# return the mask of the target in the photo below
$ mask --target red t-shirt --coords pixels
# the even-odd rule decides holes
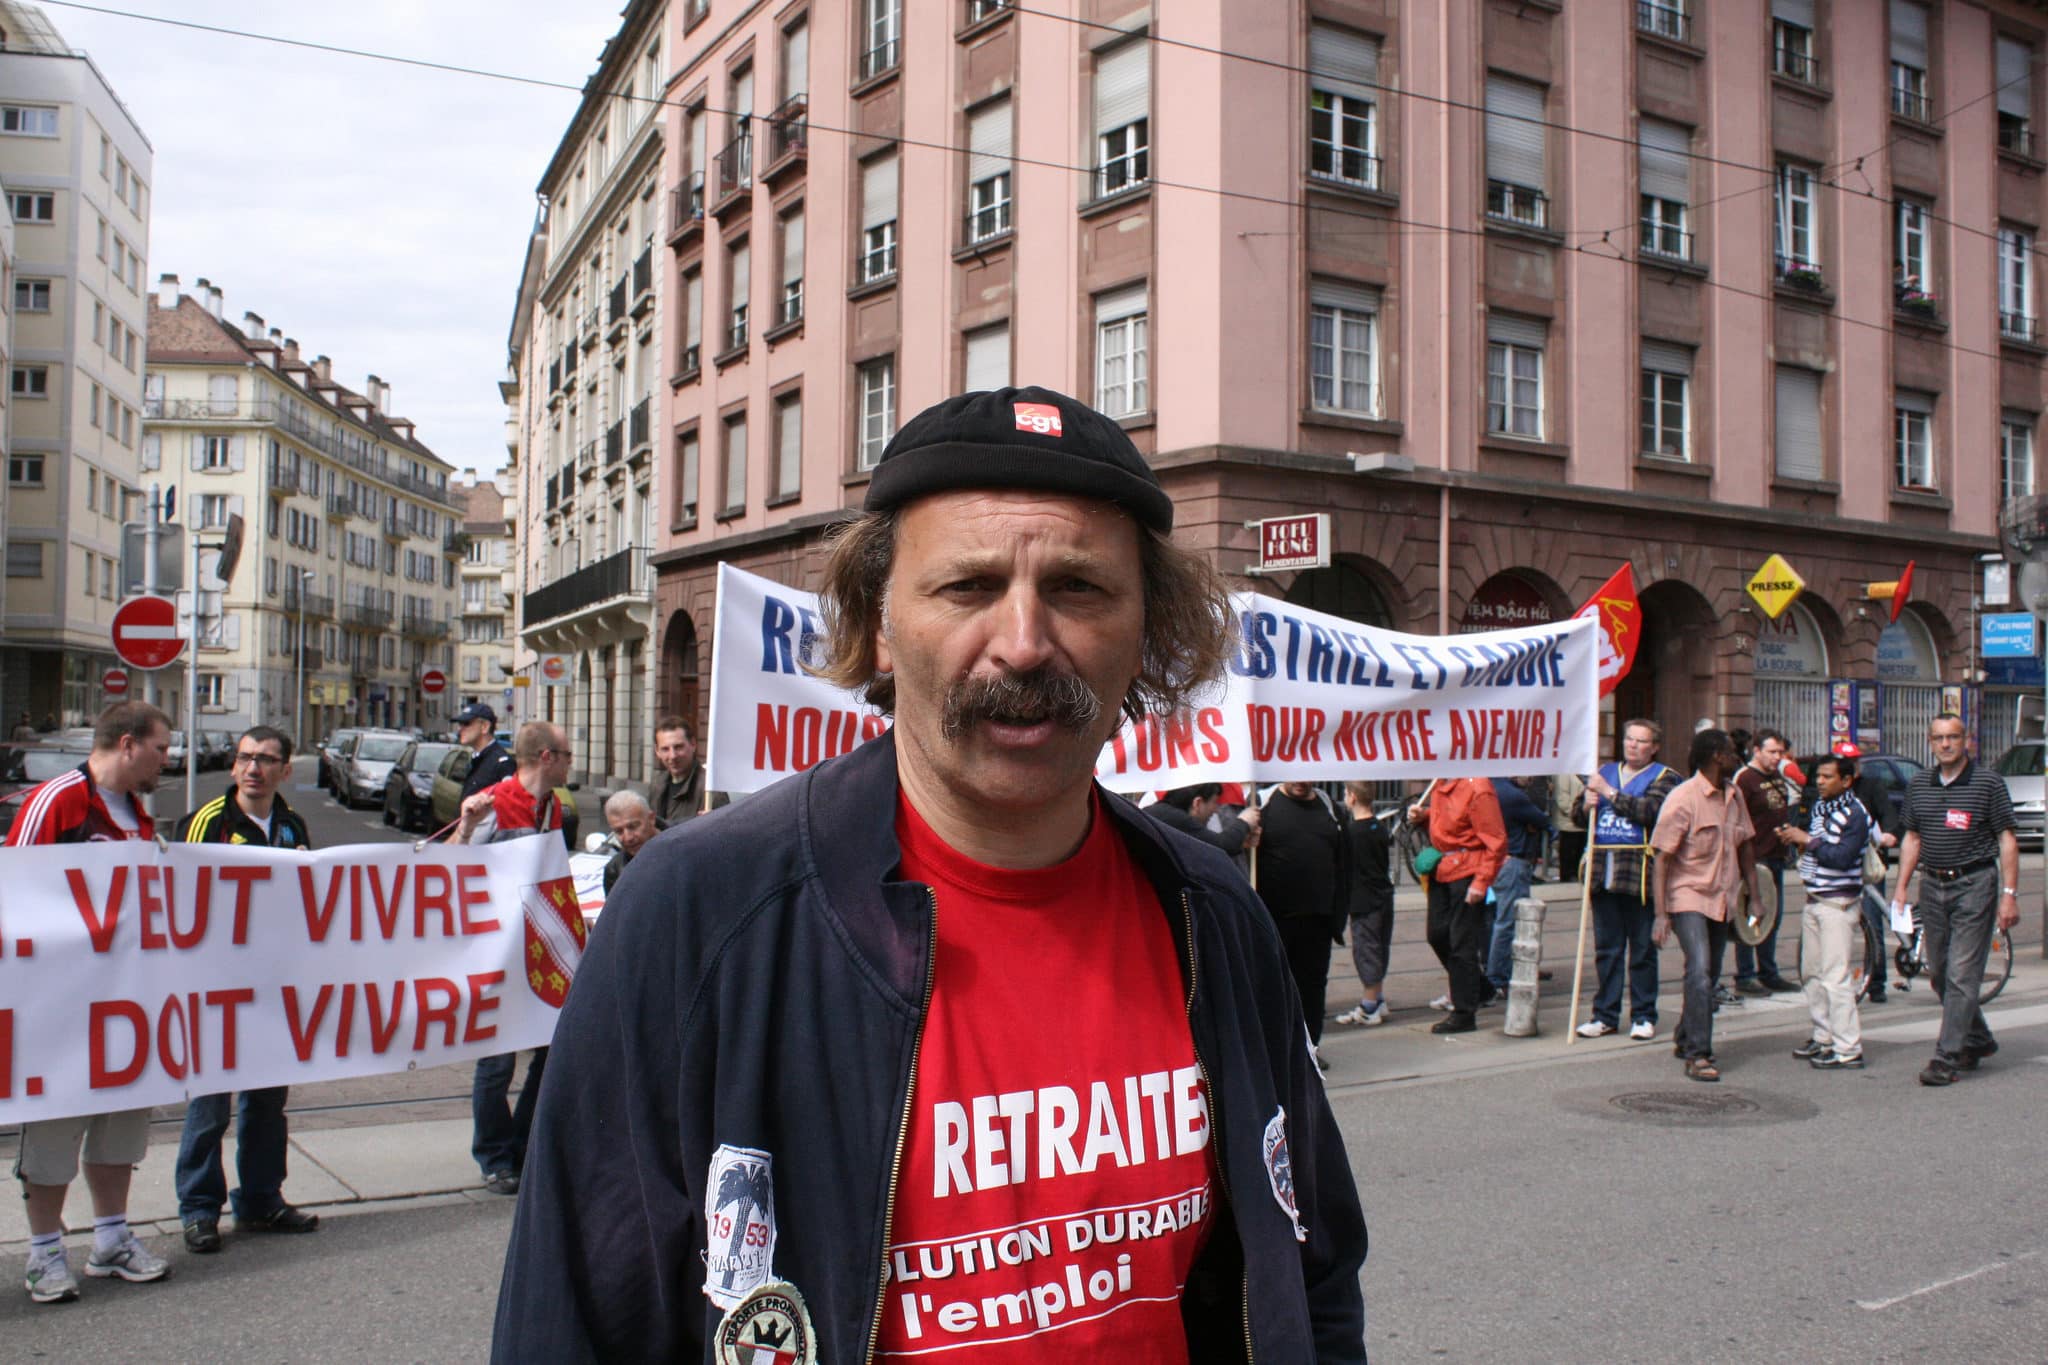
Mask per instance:
[[[934,1355],[977,1362],[1080,1360],[1186,1362],[1179,1297],[1209,1224],[1211,1197],[1209,1116],[1186,1015],[1184,986],[1168,918],[1106,816],[1098,810],[1080,851],[1054,867],[1016,872],[975,863],[948,848],[904,800],[898,802],[902,877],[932,885],[937,901],[937,970],[919,1054],[891,1233],[880,1348],[886,1358]]]

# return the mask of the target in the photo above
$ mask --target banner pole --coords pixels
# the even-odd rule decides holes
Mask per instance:
[[[1594,846],[1590,841],[1591,831],[1589,831],[1589,842],[1582,856],[1581,873],[1581,898],[1573,978],[1573,987],[1567,1038],[1568,1047],[1577,1040],[1587,923],[1590,915],[1590,894],[1592,867],[1594,860]]]

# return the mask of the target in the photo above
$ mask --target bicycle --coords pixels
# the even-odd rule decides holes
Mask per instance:
[[[1889,923],[1889,905],[1874,887],[1866,886],[1863,891],[1864,914],[1859,915],[1857,926],[1864,947],[1851,974],[1859,1003],[1866,995],[1884,945],[1880,934],[1872,928],[1872,909],[1878,923]],[[1890,988],[1904,992],[1911,990],[1913,979],[1928,969],[1922,953],[1922,928],[1910,904],[1904,907],[1912,925],[1910,934],[1894,932],[1898,942],[1891,959],[1896,974]],[[2010,979],[2014,957],[2010,932],[1994,926],[1979,995],[1979,1006],[1989,1004],[2001,993]],[[1803,935],[1797,969],[1803,982]]]

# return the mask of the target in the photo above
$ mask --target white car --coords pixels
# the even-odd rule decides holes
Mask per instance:
[[[2044,746],[2043,741],[2018,742],[1998,761],[1997,770],[2005,779],[2013,807],[2019,840],[2024,845],[2039,845],[2044,837]]]

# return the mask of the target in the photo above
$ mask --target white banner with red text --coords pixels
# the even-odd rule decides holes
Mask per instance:
[[[6,849],[0,853],[0,1124],[177,1103],[193,1096],[415,1069],[547,1045],[586,938],[561,840],[536,836],[483,846],[376,844],[305,853],[232,845],[101,842]]]
[[[1223,678],[1187,712],[1125,724],[1104,748],[1096,772],[1105,787],[1127,792],[1220,781],[1433,779],[1591,772],[1597,764],[1599,689],[1598,630],[1590,618],[1454,637],[1417,636],[1379,629],[1258,594],[1234,594],[1240,634]],[[891,722],[871,705],[807,672],[825,653],[816,596],[722,564],[718,576],[706,781],[713,790],[741,793],[759,789],[881,733]]]

